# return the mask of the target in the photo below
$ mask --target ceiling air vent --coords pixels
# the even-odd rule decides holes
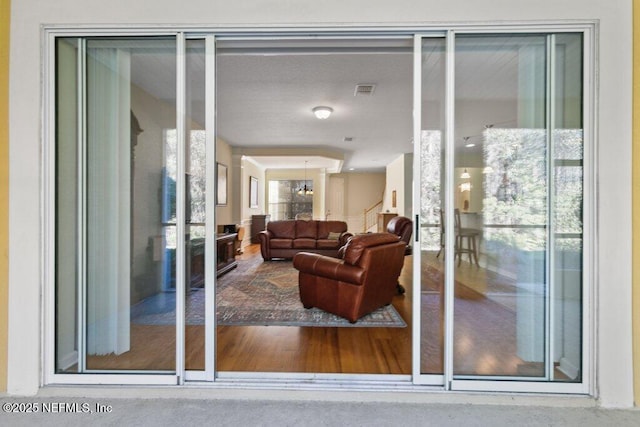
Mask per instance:
[[[343,140],[343,142],[352,142],[354,138],[352,137],[344,137]]]
[[[374,84],[357,84],[355,88],[354,96],[368,96],[372,95],[375,89],[376,85]]]

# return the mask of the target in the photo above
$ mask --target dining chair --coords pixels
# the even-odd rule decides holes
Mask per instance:
[[[469,256],[469,261],[472,265],[474,263],[478,266],[477,242],[476,238],[480,235],[480,231],[476,229],[462,227],[461,222],[460,212],[457,208],[454,210],[455,228],[456,234],[455,251],[458,258],[458,266],[460,266],[463,254],[467,253]]]
[[[470,263],[479,266],[477,248],[478,244],[477,239],[480,235],[480,230],[470,228],[462,227],[460,211],[456,208],[454,211],[455,237],[455,254],[454,259],[458,258],[458,265],[460,267],[463,254],[468,254]],[[440,248],[436,256],[438,258],[440,254],[444,252],[445,248],[445,231],[444,210],[440,210]]]

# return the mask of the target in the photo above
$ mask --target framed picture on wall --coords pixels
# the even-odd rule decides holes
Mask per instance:
[[[216,184],[216,205],[223,206],[227,205],[227,166],[218,162],[216,165],[216,175],[217,179]]]
[[[256,177],[250,176],[249,195],[249,208],[258,208],[258,180]]]

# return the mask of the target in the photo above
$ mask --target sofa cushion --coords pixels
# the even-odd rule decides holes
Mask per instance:
[[[293,241],[293,248],[298,249],[315,249],[316,247],[316,241],[315,239],[307,238],[298,238],[294,240]]]
[[[273,234],[272,238],[291,239],[295,239],[295,229],[296,221],[290,220],[286,220],[282,221],[272,221],[268,222],[267,226],[267,230]]]
[[[338,249],[339,247],[339,241],[334,239],[318,239],[316,242],[316,247],[319,249]]]
[[[292,248],[293,244],[293,239],[272,238],[271,240],[270,238],[270,247],[273,249],[288,249]]]
[[[342,233],[347,231],[347,223],[342,221],[318,221],[317,230],[317,239],[327,239],[330,232],[338,233]]]
[[[353,236],[346,244],[344,250],[344,260],[346,264],[356,265],[363,253],[365,248],[391,243],[398,242],[399,240],[399,236],[388,233],[368,233],[370,234],[365,234]]]
[[[295,220],[295,234],[296,232],[295,238],[297,239],[301,238],[310,239],[317,239],[317,221],[309,220],[308,221],[302,220]]]

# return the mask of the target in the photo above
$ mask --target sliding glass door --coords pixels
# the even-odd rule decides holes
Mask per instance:
[[[588,378],[587,308],[589,301],[589,230],[590,206],[588,106],[591,101],[585,32],[501,33],[447,31],[424,35],[403,34],[388,38],[307,40],[204,36],[144,37],[72,37],[55,39],[53,187],[54,191],[54,346],[54,374],[152,374],[168,383],[217,380],[216,363],[226,372],[223,379],[277,377],[277,373],[308,378],[319,373],[349,381],[363,374],[389,374],[387,379],[450,389],[584,392]],[[353,153],[337,155],[349,138],[352,151],[364,147],[367,154],[357,161],[379,174],[391,208],[414,221],[412,255],[405,257],[403,284],[409,292],[395,297],[408,328],[373,328],[360,335],[353,329],[253,325],[245,330],[274,332],[295,342],[314,343],[318,335],[335,337],[322,342],[339,362],[330,364],[322,357],[307,366],[301,357],[311,344],[289,350],[298,365],[279,363],[279,347],[264,339],[255,341],[274,351],[268,366],[263,350],[251,352],[251,368],[241,367],[236,338],[244,324],[216,324],[216,308],[223,308],[222,297],[244,298],[253,292],[214,292],[218,283],[236,283],[224,265],[243,249],[240,235],[251,228],[250,217],[266,215],[271,188],[266,183],[284,177],[258,161],[292,163],[306,149],[320,157],[318,145],[330,147],[338,166],[323,166],[322,180],[306,180],[306,168],[294,171],[300,183],[313,183],[313,215],[329,217],[327,182],[331,174],[345,182],[343,191],[366,193],[349,186],[350,174],[340,169]],[[334,90],[334,128],[310,115],[316,101],[305,93],[323,75],[316,98]],[[403,167],[401,184],[388,180],[390,160],[378,154],[382,146],[395,145]],[[361,348],[332,347],[379,333],[384,339],[361,339],[379,353],[360,357]],[[269,114],[271,125],[235,133],[259,114]],[[396,123],[385,135],[369,130],[391,113]],[[366,80],[381,99],[352,92]],[[350,231],[361,232],[362,224],[345,214]],[[217,254],[216,237],[230,237],[223,253]],[[239,267],[236,271],[249,284],[255,274]],[[397,366],[378,361],[391,353],[398,361]],[[351,181],[370,185],[374,180],[367,174]],[[254,245],[255,265],[265,265]],[[271,103],[257,105],[257,91]],[[413,63],[413,108],[410,86]]]
[[[59,39],[57,43],[57,139],[56,216],[57,220],[56,373],[153,371],[170,373],[176,371],[176,181],[177,153],[175,143],[176,113],[176,39],[109,39]]]
[[[414,203],[414,211],[419,219],[417,230],[418,240],[414,242],[413,260],[415,269],[418,274],[414,274],[414,309],[420,318],[418,339],[414,338],[414,347],[419,343],[420,350],[414,363],[419,365],[419,373],[434,376],[429,383],[442,384],[445,365],[445,315],[445,275],[441,265],[444,258],[443,243],[444,236],[441,225],[445,186],[446,87],[447,58],[446,39],[442,37],[436,38],[417,38],[416,45],[419,49],[420,71],[414,78],[414,82],[420,89],[420,97],[415,100],[421,112],[418,122],[414,124],[414,138],[418,143],[414,145],[414,183],[420,196]]]
[[[429,87],[440,74],[432,39],[422,39],[422,74],[420,144],[416,146],[417,167],[421,174],[418,185],[420,228],[420,258],[414,278],[419,277],[420,303],[420,374],[425,382],[428,374],[444,373],[446,386],[462,389],[487,388],[487,380],[502,380],[498,388],[526,390],[526,386],[508,386],[504,381],[525,382],[579,383],[583,381],[583,281],[585,195],[583,190],[584,120],[583,33],[486,35],[449,33],[448,44],[447,80],[446,123],[441,130],[429,123],[441,113],[430,106]]]
[[[185,290],[185,369],[201,371],[205,370],[205,317],[207,294],[209,290],[206,270],[207,258],[206,254],[211,252],[211,248],[207,246],[207,205],[206,201],[208,174],[207,169],[212,162],[208,162],[206,123],[207,118],[206,97],[207,93],[205,39],[186,39],[185,44],[185,126],[184,130],[185,154]]]

